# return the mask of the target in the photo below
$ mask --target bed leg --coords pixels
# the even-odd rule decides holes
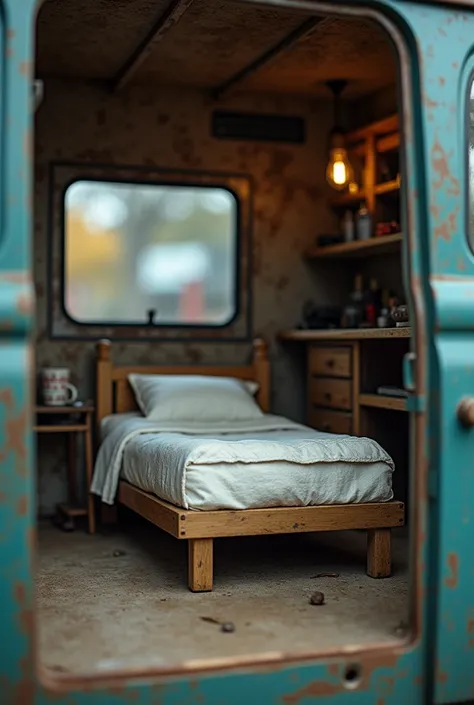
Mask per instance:
[[[188,585],[190,590],[194,592],[201,592],[212,591],[213,587],[213,539],[188,539]]]
[[[367,543],[367,575],[373,578],[380,578],[389,577],[391,573],[391,529],[387,528],[380,528],[368,530]]]

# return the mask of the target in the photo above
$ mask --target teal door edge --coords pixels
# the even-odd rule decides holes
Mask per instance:
[[[0,264],[0,533],[0,691],[2,704],[63,703],[69,705],[136,703],[190,704],[303,703],[332,698],[330,702],[380,705],[454,701],[474,697],[474,679],[470,678],[469,625],[474,585],[468,558],[472,532],[459,487],[471,497],[471,467],[467,468],[468,437],[460,432],[455,419],[456,400],[464,358],[456,352],[456,344],[464,345],[465,357],[474,352],[471,332],[461,326],[450,328],[443,317],[444,290],[435,283],[450,277],[473,277],[474,260],[465,247],[465,209],[462,182],[467,145],[463,117],[457,114],[464,83],[459,77],[469,59],[474,41],[474,14],[438,5],[380,1],[372,5],[369,14],[382,20],[399,51],[403,92],[404,171],[407,243],[404,251],[412,309],[416,312],[415,331],[417,393],[425,399],[427,412],[413,411],[416,500],[412,527],[416,537],[416,552],[412,555],[414,643],[361,651],[351,650],[302,663],[233,664],[234,670],[203,673],[194,670],[159,678],[148,676],[121,678],[109,673],[100,684],[89,678],[41,680],[37,667],[33,561],[35,516],[30,393],[33,375],[30,336],[33,322],[31,272],[32,215],[31,210],[32,156],[31,152],[33,29],[35,10],[33,0],[3,0],[1,15],[2,31],[2,140]],[[344,6],[279,1],[278,5],[328,12]],[[365,4],[355,2],[350,12],[360,17]],[[462,654],[456,662],[454,644],[462,643]],[[430,475],[438,492],[429,492]],[[347,667],[352,668],[353,678],[347,679]]]

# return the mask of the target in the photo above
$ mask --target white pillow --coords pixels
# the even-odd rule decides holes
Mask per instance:
[[[227,377],[192,375],[151,375],[129,374],[128,379],[134,392],[137,403],[142,412],[149,420],[164,421],[198,421],[209,422],[250,420],[260,418],[264,415],[252,397],[258,388],[258,384]]]

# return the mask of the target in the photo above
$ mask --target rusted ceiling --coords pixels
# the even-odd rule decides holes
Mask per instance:
[[[127,76],[127,81],[161,85],[195,86],[212,90],[221,85],[300,27],[306,18],[299,13],[278,8],[265,8],[223,0],[195,0],[187,3],[184,11],[176,13],[177,21],[171,22],[148,49],[149,53]],[[184,0],[46,0],[39,14],[37,29],[37,76],[42,77],[71,77],[109,80],[113,86],[128,68],[138,48],[146,46],[146,37],[172,7]],[[346,97],[358,97],[393,83],[395,79],[395,61],[390,45],[379,29],[366,21],[357,19],[324,18],[309,32],[234,85],[232,90],[329,96],[323,81],[334,78],[350,79]]]

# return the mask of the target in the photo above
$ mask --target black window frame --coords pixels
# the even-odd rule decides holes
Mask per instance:
[[[240,198],[236,191],[224,183],[214,182],[210,183],[184,180],[171,181],[159,180],[150,180],[110,178],[102,178],[78,177],[67,182],[62,189],[61,202],[60,228],[61,246],[60,254],[61,260],[60,292],[62,313],[66,319],[76,326],[84,328],[102,328],[106,327],[122,329],[168,329],[191,330],[200,329],[212,331],[225,329],[234,323],[241,314],[241,292],[240,288],[241,272],[242,211]],[[235,306],[231,317],[223,323],[216,324],[196,323],[174,323],[166,322],[161,324],[158,320],[152,324],[148,324],[144,321],[131,322],[107,321],[94,322],[76,320],[68,311],[66,305],[66,234],[66,195],[70,187],[78,182],[122,184],[142,186],[159,186],[182,187],[209,189],[220,189],[227,192],[233,197],[235,205],[234,244],[233,252],[234,262],[233,272],[234,276],[233,299]]]

